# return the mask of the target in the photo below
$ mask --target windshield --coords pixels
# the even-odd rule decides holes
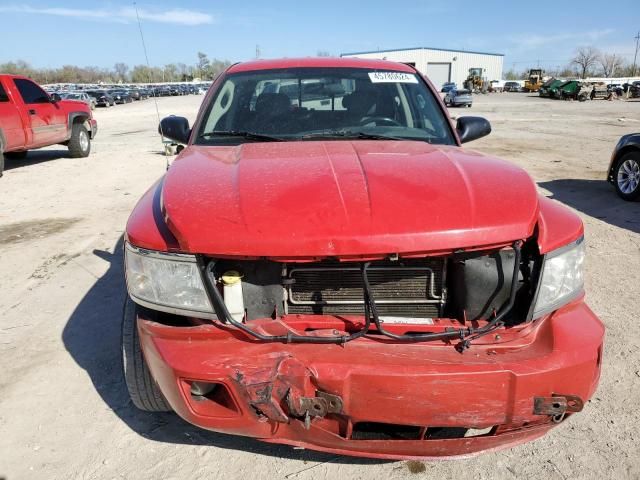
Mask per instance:
[[[431,92],[417,75],[410,73],[347,68],[301,68],[282,70],[264,70],[228,75],[207,108],[194,143],[212,145],[231,145],[243,142],[264,140],[266,136],[285,141],[325,138],[338,139],[362,138],[408,140],[418,140],[436,144],[456,144],[449,123]]]

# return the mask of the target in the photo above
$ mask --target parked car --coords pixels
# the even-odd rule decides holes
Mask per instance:
[[[597,387],[602,359],[603,325],[583,300],[584,227],[577,213],[539,194],[531,177],[514,164],[462,148],[462,144],[489,134],[490,122],[480,117],[459,117],[454,127],[437,91],[411,66],[378,60],[335,58],[305,58],[240,63],[230,67],[220,76],[192,126],[185,117],[170,116],[161,121],[162,135],[185,147],[162,178],[140,200],[126,224],[125,273],[129,296],[123,313],[122,344],[126,385],[134,405],[147,411],[172,411],[199,427],[340,454],[394,458],[461,456],[536,439],[585,406]],[[278,85],[277,92],[261,93],[267,83]]]
[[[443,84],[441,90],[442,93],[445,93],[451,90],[452,89],[456,88],[456,86],[455,82],[447,82]]]
[[[127,90],[127,91],[129,95],[133,101],[137,101],[141,100],[141,97],[140,90],[136,88],[131,88]]]
[[[23,159],[29,150],[57,144],[67,145],[71,157],[86,157],[90,154],[91,142],[97,132],[97,124],[88,105],[81,101],[63,100],[56,94],[50,95],[32,80],[24,76],[12,75],[0,75],[0,177],[3,173],[5,159]]]
[[[109,92],[113,98],[116,104],[121,104],[130,103],[134,102],[128,90],[120,89],[113,89],[109,91]]]
[[[75,92],[61,93],[60,95],[61,99],[66,100],[76,100],[81,101],[88,105],[92,110],[96,108],[96,100],[85,92],[77,91],[79,92]]]
[[[452,89],[444,96],[444,102],[446,106],[453,107],[472,107],[473,99],[471,91],[466,89]]]
[[[96,100],[96,106],[102,106],[107,107],[116,105],[115,100],[110,93],[105,90],[88,90],[86,93],[90,96]]]
[[[519,83],[514,81],[506,81],[504,85],[503,90],[506,92],[520,92],[522,89]]]
[[[170,85],[168,86],[171,97],[172,96],[178,96],[183,95],[183,92],[179,85]]]
[[[170,87],[166,86],[157,86],[152,88],[152,89],[154,96],[158,97],[165,96],[170,96],[172,95],[172,91]]]
[[[640,199],[640,133],[633,133],[622,137],[614,149],[611,158],[608,170],[607,180],[614,186],[617,193],[622,199],[629,201]]]
[[[620,96],[624,94],[624,90],[622,84],[610,84],[608,85],[607,86],[607,90],[616,94],[616,95]]]
[[[489,82],[489,91],[492,92],[502,93],[504,90],[504,86],[506,82],[502,80],[493,80]]]

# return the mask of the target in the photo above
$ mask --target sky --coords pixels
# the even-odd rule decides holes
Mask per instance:
[[[619,54],[632,62],[635,49],[635,36],[640,29],[640,16],[637,12],[637,0],[617,0],[610,9],[601,1],[582,0],[569,14],[556,2],[548,5],[538,2],[515,1],[437,2],[397,0],[374,0],[353,2],[334,0],[314,1],[192,0],[180,1],[150,0],[137,3],[150,63],[157,66],[180,62],[194,65],[199,50],[214,58],[241,61],[255,58],[257,45],[262,58],[313,56],[322,50],[332,54],[424,46],[428,47],[471,50],[505,54],[504,69],[524,70],[538,65],[549,69],[566,65],[577,46],[593,45],[601,50]],[[37,67],[57,67],[65,65],[112,67],[117,61],[133,65],[146,63],[133,2],[58,0],[0,0],[0,17],[2,21],[2,40],[0,44],[0,62],[22,59]]]

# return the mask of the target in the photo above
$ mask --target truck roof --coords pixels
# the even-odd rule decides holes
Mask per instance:
[[[374,59],[348,58],[322,57],[310,57],[306,58],[295,58],[263,60],[257,60],[240,63],[232,66],[227,72],[234,73],[263,70],[294,68],[320,68],[324,67],[329,68],[356,68],[371,69],[388,70],[411,73],[416,72],[413,68],[407,65],[400,63]]]

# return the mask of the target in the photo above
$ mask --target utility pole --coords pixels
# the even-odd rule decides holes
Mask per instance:
[[[637,35],[634,37],[636,41],[636,45],[632,73],[632,77],[635,77],[636,71],[636,65],[638,53],[640,38],[640,30]]]
[[[258,59],[260,58],[260,48],[258,44],[257,43],[256,48],[255,58]]]

